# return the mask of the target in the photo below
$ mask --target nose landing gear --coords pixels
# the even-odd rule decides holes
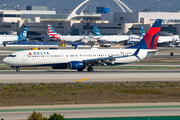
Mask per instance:
[[[16,72],[20,72],[20,68],[16,68]]]
[[[16,72],[20,72],[20,68],[15,66],[11,66],[11,68],[15,68],[16,70]]]

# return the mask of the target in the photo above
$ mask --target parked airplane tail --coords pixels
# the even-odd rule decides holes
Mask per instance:
[[[50,38],[51,37],[58,36],[57,34],[51,25],[52,24],[48,24],[48,29]]]
[[[22,33],[18,36],[18,40],[21,40],[26,39],[28,30],[28,26],[27,28],[26,26]]]
[[[133,46],[128,47],[127,49],[133,48],[136,49],[140,46],[141,46],[141,49],[156,49],[157,47],[157,43],[158,41],[161,28],[162,21],[161,19],[157,19],[149,30],[145,35],[141,41],[137,44]]]
[[[140,25],[141,37],[143,38],[145,36],[145,32],[142,25],[141,27]]]
[[[93,28],[95,36],[102,36],[101,32],[100,31],[97,27],[98,26],[94,25]]]

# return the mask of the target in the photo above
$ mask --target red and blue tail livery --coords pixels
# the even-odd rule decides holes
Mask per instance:
[[[162,21],[161,19],[157,19],[150,29],[139,43],[133,46],[129,47],[128,46],[128,50],[129,48],[133,48],[137,49],[141,44],[141,49],[156,49],[157,47],[157,43],[158,41],[161,28]]]

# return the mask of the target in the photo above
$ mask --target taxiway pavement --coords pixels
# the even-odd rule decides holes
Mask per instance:
[[[48,83],[60,83],[73,82],[77,82],[77,80],[86,79],[81,81],[82,82],[121,82],[134,81],[132,82],[141,81],[169,81],[171,82],[176,81],[180,81],[180,71],[178,70],[116,70],[118,71],[113,70],[109,71],[105,70],[100,71],[88,72],[87,71],[81,72],[66,70],[67,71],[57,70],[31,70],[29,71],[25,70],[21,70],[21,72],[17,72],[10,70],[6,70],[8,71],[0,71],[0,75],[1,75],[0,79],[0,83]]]

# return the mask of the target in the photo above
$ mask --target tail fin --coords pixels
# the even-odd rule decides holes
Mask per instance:
[[[28,30],[28,26],[27,28],[26,26],[22,33],[18,36],[18,40],[21,40],[26,39]]]
[[[57,34],[51,25],[52,24],[48,24],[48,28],[49,34],[50,37],[57,36]]]
[[[156,49],[157,47],[157,43],[158,41],[161,28],[162,21],[161,19],[157,19],[149,30],[143,38],[139,43],[133,46],[128,47],[127,49],[132,48],[137,49],[141,44],[141,49]]]
[[[143,38],[145,36],[145,32],[142,25],[141,27],[140,25],[141,37]]]
[[[95,36],[102,36],[101,32],[100,31],[97,27],[98,26],[94,25],[93,28]]]

